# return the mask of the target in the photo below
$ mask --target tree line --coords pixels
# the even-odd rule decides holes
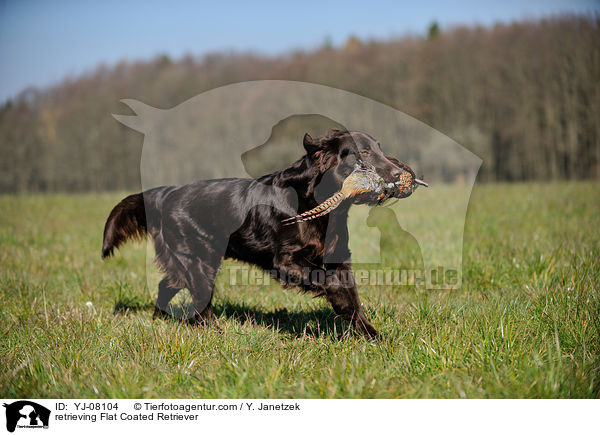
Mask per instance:
[[[424,37],[412,36],[386,41],[363,41],[352,36],[343,47],[324,46],[310,51],[297,51],[274,57],[250,53],[213,53],[200,57],[188,56],[175,60],[163,55],[148,61],[124,61],[112,66],[101,65],[91,72],[44,89],[27,89],[0,107],[0,192],[59,191],[95,191],[140,188],[139,164],[143,137],[114,120],[110,114],[127,111],[118,101],[124,98],[137,99],[158,108],[170,108],[202,92],[227,84],[250,80],[277,79],[305,81],[344,89],[384,103],[413,116],[452,138],[482,158],[484,162],[477,179],[484,181],[600,179],[600,18],[596,16],[562,16],[547,19],[523,21],[486,27],[460,27],[431,31]],[[439,155],[439,164],[443,165],[446,156]]]

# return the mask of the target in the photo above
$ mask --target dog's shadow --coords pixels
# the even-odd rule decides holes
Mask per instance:
[[[289,310],[285,308],[280,308],[273,311],[265,311],[229,301],[223,301],[213,307],[213,311],[217,317],[224,317],[235,320],[243,324],[248,323],[254,324],[291,335],[297,338],[308,336],[313,337],[334,337],[339,339],[350,334],[354,334],[348,322],[345,322],[330,309],[325,307],[309,310]]]
[[[218,318],[232,319],[242,324],[249,323],[280,332],[299,338],[307,336],[314,337],[334,337],[338,339],[355,334],[348,323],[339,318],[331,309],[325,307],[308,310],[289,310],[285,308],[276,309],[272,311],[266,311],[243,304],[225,300],[213,305],[213,312],[217,320],[216,324],[218,328]],[[113,314],[118,315],[125,315],[136,312],[154,310],[154,303],[147,301],[141,301],[133,298],[128,300],[119,299],[115,304]],[[193,317],[193,304],[186,301],[178,304],[171,304],[168,309],[170,317],[155,320],[160,321],[186,322]]]

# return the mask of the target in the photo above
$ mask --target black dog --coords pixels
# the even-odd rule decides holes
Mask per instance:
[[[331,129],[325,136],[314,139],[306,134],[303,141],[307,154],[286,169],[253,180],[236,178],[200,181],[185,185],[159,187],[125,198],[112,210],[105,225],[102,258],[107,257],[128,238],[150,234],[154,240],[157,264],[166,275],[159,285],[155,315],[164,315],[169,301],[185,286],[191,293],[195,310],[194,321],[205,323],[212,318],[211,301],[214,281],[223,256],[258,265],[277,276],[284,284],[297,286],[317,296],[325,296],[337,314],[349,321],[367,338],[374,339],[378,334],[365,315],[352,277],[347,225],[348,210],[352,202],[347,199],[331,213],[309,221],[287,226],[280,221],[312,208],[339,189],[358,161],[372,165],[386,182],[395,182],[405,172],[409,172],[413,182],[411,189],[395,192],[389,196],[402,197],[410,195],[419,182],[410,168],[396,159],[383,155],[379,142],[365,133]]]

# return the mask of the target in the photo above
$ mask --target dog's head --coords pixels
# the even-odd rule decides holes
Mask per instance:
[[[333,191],[338,190],[346,178],[353,172],[357,163],[374,168],[377,173],[384,181],[388,190],[387,197],[404,198],[411,195],[418,185],[428,185],[416,177],[414,172],[409,166],[395,158],[385,156],[378,141],[366,133],[355,131],[348,131],[337,129],[330,129],[325,136],[314,139],[309,135],[305,134],[303,142],[307,155],[318,172],[324,175],[324,181],[328,186],[328,190]]]

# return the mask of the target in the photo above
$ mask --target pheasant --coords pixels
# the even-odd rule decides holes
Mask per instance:
[[[414,172],[404,164],[396,159],[387,157],[405,170],[401,175],[398,181],[387,183],[377,174],[374,167],[361,161],[357,162],[352,173],[345,179],[340,190],[312,209],[292,217],[283,220],[284,225],[290,225],[311,220],[329,213],[338,207],[344,200],[352,198],[355,203],[375,203],[379,204],[392,197],[403,198],[410,195],[418,185],[429,186],[426,182],[415,177]]]

